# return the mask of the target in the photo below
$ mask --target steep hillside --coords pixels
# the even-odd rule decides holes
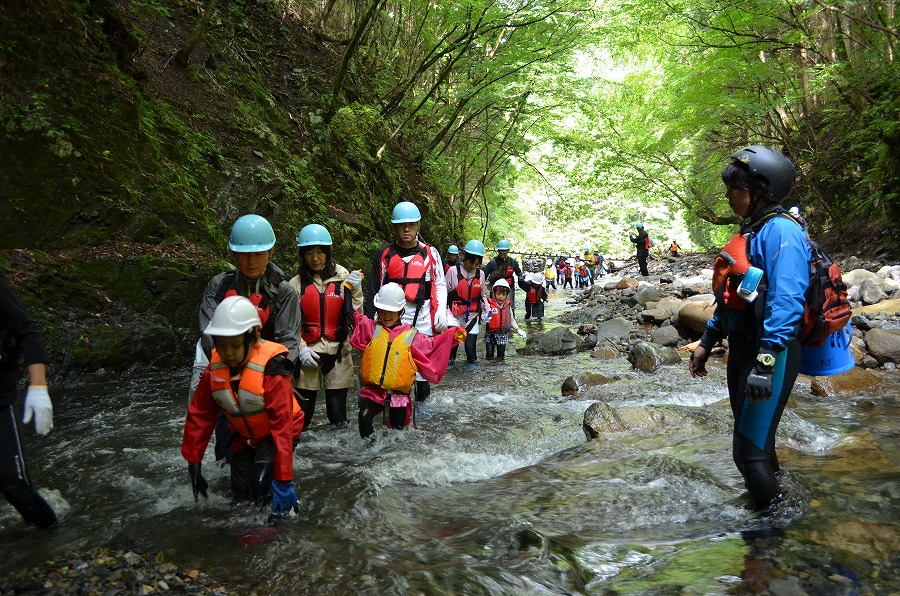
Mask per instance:
[[[194,2],[48,0],[0,4],[0,116],[5,134],[0,138],[0,196],[6,225],[0,238],[0,265],[46,326],[55,354],[66,354],[57,370],[119,366],[144,355],[161,364],[184,362],[196,333],[196,303],[208,278],[227,264],[226,236],[232,222],[243,213],[256,212],[272,220],[278,238],[275,259],[288,272],[297,265],[293,240],[301,226],[314,221],[330,227],[340,261],[360,266],[389,233],[388,212],[399,198],[413,198],[423,207],[425,233],[435,242],[447,234],[437,213],[424,198],[437,196],[415,166],[404,158],[402,146],[389,147],[381,161],[374,160],[377,118],[351,97],[365,95],[365,80],[351,77],[348,106],[326,121],[323,116],[341,46],[315,40],[305,29],[300,15],[285,15],[266,1],[231,2],[215,11],[185,67],[176,65],[175,55],[195,32],[205,7]]]

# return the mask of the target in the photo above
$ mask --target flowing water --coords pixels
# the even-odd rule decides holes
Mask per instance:
[[[209,448],[203,470],[211,485],[209,500],[195,505],[180,448],[188,371],[113,375],[53,388],[56,428],[47,438],[28,438],[32,476],[61,516],[61,528],[52,535],[25,528],[9,505],[0,506],[2,571],[34,564],[68,550],[111,544],[165,557],[183,568],[199,568],[220,579],[232,593],[309,594],[605,594],[724,594],[757,576],[789,589],[802,580],[811,593],[878,594],[900,591],[897,416],[900,391],[897,375],[885,375],[872,394],[827,398],[813,397],[807,378],[801,378],[778,433],[786,500],[773,516],[755,516],[746,510],[741,480],[731,461],[730,417],[721,364],[704,380],[691,380],[684,366],[665,367],[652,375],[634,371],[624,357],[601,362],[583,353],[564,357],[520,356],[513,351],[524,343],[514,337],[506,361],[454,367],[432,393],[429,418],[420,414],[416,428],[400,432],[381,430],[372,446],[359,439],[352,407],[350,428],[334,431],[326,423],[322,403],[294,458],[301,513],[274,529],[266,527],[266,513],[230,507],[227,470],[215,465]],[[595,394],[617,409],[630,406],[664,413],[664,422],[586,442],[582,427],[584,410],[593,402],[561,397],[560,385],[569,374],[591,370],[618,379]],[[558,292],[548,305],[547,319],[563,311],[571,292]],[[556,324],[545,319],[543,331]]]

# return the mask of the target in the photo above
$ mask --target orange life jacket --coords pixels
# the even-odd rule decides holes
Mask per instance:
[[[474,275],[471,280],[465,278],[460,264],[456,265],[458,285],[448,293],[448,301],[454,316],[459,316],[469,312],[478,312],[480,309],[480,299],[483,291],[483,287],[480,268],[476,268]]]
[[[511,303],[508,299],[500,306],[494,298],[488,298],[487,301],[490,307],[490,317],[486,324],[487,332],[508,331],[511,327],[512,312],[511,311]]]
[[[380,387],[387,391],[395,391],[405,394],[409,394],[414,383],[417,367],[412,358],[410,349],[417,330],[413,328],[400,332],[392,340],[390,330],[376,324],[372,339],[364,350],[360,363],[360,377],[363,384]]]
[[[309,283],[302,288],[299,304],[302,314],[301,337],[306,343],[311,344],[319,340],[322,336],[333,341],[343,341],[347,336],[347,327],[341,283],[333,281],[327,284],[322,293],[314,283]]]
[[[212,351],[210,365],[210,381],[213,398],[226,414],[234,431],[251,440],[257,440],[270,434],[268,414],[265,409],[264,386],[265,368],[268,362],[275,356],[288,353],[287,348],[275,342],[261,340],[255,347],[241,375],[237,396],[233,391],[229,366],[221,360],[217,350]],[[298,416],[302,416],[302,411],[297,401],[292,398],[295,427],[294,434],[298,435],[303,423],[297,426]]]
[[[430,260],[430,256],[427,245],[419,243],[415,253],[411,259],[407,262],[398,254],[396,246],[392,244],[384,249],[381,259],[382,267],[385,272],[382,281],[382,285],[391,282],[396,283],[403,287],[406,299],[420,306],[430,297],[431,289],[431,281],[426,279]]]
[[[732,236],[715,259],[712,284],[712,289],[718,300],[730,308],[742,311],[747,309],[749,303],[738,296],[737,291],[742,280],[751,265],[748,257],[747,244],[750,234],[743,234],[739,233]]]

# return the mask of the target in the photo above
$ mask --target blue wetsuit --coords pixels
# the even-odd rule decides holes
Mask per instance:
[[[709,348],[727,334],[729,341],[729,355],[727,369],[727,382],[734,423],[733,458],[744,479],[755,509],[765,509],[780,492],[775,474],[779,469],[775,446],[775,433],[798,373],[800,362],[800,346],[797,335],[803,311],[808,279],[809,246],[804,232],[793,220],[782,216],[770,217],[757,231],[753,225],[773,209],[769,209],[760,213],[744,227],[744,234],[752,229],[748,242],[750,264],[764,271],[757,300],[764,302],[742,311],[736,311],[719,302],[700,343]],[[745,385],[761,346],[778,354],[773,372],[771,399],[755,403],[750,402],[745,392]]]

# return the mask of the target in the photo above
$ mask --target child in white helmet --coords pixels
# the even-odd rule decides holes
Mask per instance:
[[[548,298],[547,292],[543,284],[544,274],[539,272],[533,274],[529,274],[525,278],[519,285],[525,292],[525,320],[528,321],[533,318],[540,322],[544,313],[544,304]]]
[[[509,342],[509,330],[514,329],[524,340],[526,333],[518,327],[512,309],[511,300],[509,300],[510,290],[508,282],[504,279],[499,279],[493,284],[488,302],[490,309],[485,315],[486,329],[485,339],[487,359],[497,358],[501,360],[505,358],[506,347]]]
[[[376,313],[374,321],[360,313],[354,313],[355,325],[349,344],[363,353],[360,362],[360,378],[362,385],[360,392],[359,428],[361,437],[368,438],[373,434],[373,418],[386,409],[390,428],[401,430],[412,420],[413,404],[410,394],[414,385],[417,373],[430,383],[438,383],[446,373],[452,346],[464,342],[466,335],[465,328],[454,327],[432,337],[419,332],[410,324],[400,323],[407,304],[404,288],[390,281],[381,287],[373,300]]]
[[[201,473],[201,461],[221,412],[226,416],[232,441],[231,486],[234,503],[251,502],[259,506],[272,498],[272,515],[281,516],[299,508],[293,481],[293,452],[303,425],[303,412],[293,396],[291,385],[293,366],[283,345],[259,338],[261,324],[257,307],[245,296],[229,296],[219,304],[204,332],[214,343],[209,364],[202,374],[190,404],[185,422],[181,454],[186,459],[195,500],[200,495],[207,496],[208,485]]]

